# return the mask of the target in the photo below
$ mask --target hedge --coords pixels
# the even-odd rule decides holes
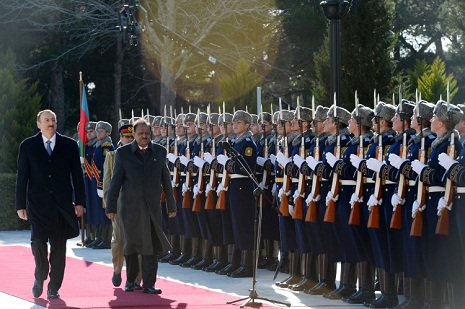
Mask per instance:
[[[0,173],[0,196],[2,201],[0,204],[0,231],[23,230],[30,228],[30,224],[20,219],[17,215],[15,209],[15,190],[16,174],[10,174]]]

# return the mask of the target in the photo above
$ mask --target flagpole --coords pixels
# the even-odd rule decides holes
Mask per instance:
[[[83,247],[85,246],[84,233],[85,235],[85,220],[84,222],[85,210],[81,216],[80,224],[81,222],[81,242],[77,244],[78,246]],[[81,113],[83,95],[82,97],[83,89],[83,84],[82,71],[80,71],[79,74],[79,90],[80,98],[79,102],[80,108],[80,115]],[[79,129],[78,134],[79,137],[79,131],[81,131],[81,126],[84,126],[84,129],[86,124],[82,124],[80,121],[79,125]],[[86,160],[85,155],[85,149],[83,155],[81,149],[80,151],[81,155],[85,157],[82,159]],[[81,165],[84,172],[84,160],[83,162],[82,160]],[[84,149],[85,145],[81,145]],[[83,143],[83,141],[80,142]]]

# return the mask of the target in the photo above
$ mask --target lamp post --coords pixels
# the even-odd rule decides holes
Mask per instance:
[[[324,13],[326,17],[330,22],[330,93],[330,98],[336,93],[337,106],[341,106],[340,100],[341,96],[341,64],[340,41],[340,20],[347,11],[349,7],[349,2],[345,0],[326,0],[319,3],[323,8]]]

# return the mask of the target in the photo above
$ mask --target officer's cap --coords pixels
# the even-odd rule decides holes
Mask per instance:
[[[200,122],[201,123],[207,123],[208,117],[207,113],[201,112],[196,116],[195,121],[196,124]]]
[[[397,114],[401,115],[403,120],[406,120],[410,118],[413,114],[414,108],[415,108],[415,104],[414,103],[404,99],[402,99],[400,104],[397,106],[396,111]]]
[[[292,111],[286,110],[282,110],[278,112],[279,120],[282,121],[292,121],[294,118],[294,112]]]
[[[88,130],[95,130],[96,128],[96,126],[97,122],[90,121],[86,124],[85,128],[86,132]]]
[[[182,124],[184,123],[184,119],[185,115],[183,114],[178,114],[175,120],[176,125],[177,124]]]
[[[233,122],[236,121],[241,120],[249,124],[253,123],[252,122],[252,117],[248,112],[241,110],[237,110],[234,115],[232,120]]]
[[[223,125],[224,121],[226,123],[232,123],[233,119],[233,115],[230,113],[224,113],[219,115],[218,123],[219,125]]]
[[[318,106],[315,112],[315,118],[320,121],[326,119],[326,118],[329,108],[325,107],[320,105],[321,106]]]
[[[118,130],[121,135],[126,136],[132,136],[133,128],[132,124],[130,124],[130,120],[128,119],[120,119],[118,123]]]
[[[372,127],[372,123],[371,120],[373,116],[373,112],[374,113],[372,109],[361,104],[359,104],[358,107],[358,112],[361,118],[361,123],[362,125],[370,128]],[[357,116],[357,108],[352,112],[352,116],[358,121]]]
[[[419,101],[414,111],[416,117],[419,116],[424,120],[426,120],[430,121],[433,115],[433,112],[435,105],[424,100],[420,100],[422,101]]]
[[[259,117],[259,122],[261,125],[262,121],[269,121],[267,122],[272,123],[272,115],[270,113],[266,112],[262,112]]]
[[[449,108],[447,102],[443,101],[444,100],[439,100],[436,105],[433,111],[437,118],[443,122],[446,122],[450,121],[450,124],[452,128],[458,123],[459,123],[463,116],[463,113],[461,109],[455,105],[449,104]]]
[[[310,122],[313,120],[312,117],[312,110],[309,108],[301,106],[298,106],[295,111],[295,117],[299,119],[297,120],[301,120]]]
[[[375,109],[375,116],[378,117],[382,118],[386,121],[391,122],[391,121],[394,116],[396,112],[396,107],[390,104],[387,104],[383,102],[379,102]]]
[[[187,113],[186,115],[185,113],[184,122],[184,123],[191,122],[195,122],[196,116],[194,113]]]
[[[218,122],[220,115],[217,113],[210,113],[210,115],[207,121],[207,122],[209,125],[212,124],[218,124]]]
[[[349,119],[350,121],[351,116],[350,112],[344,108],[340,107],[341,106],[336,106],[336,116],[338,119],[338,121],[344,124],[348,125]],[[327,116],[330,117],[334,117],[334,106],[335,105],[331,106],[327,113]]]
[[[103,121],[98,121],[96,125],[95,130],[102,129],[109,133],[111,133],[112,127],[110,123]]]

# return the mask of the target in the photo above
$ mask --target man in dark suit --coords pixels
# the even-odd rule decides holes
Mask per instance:
[[[162,213],[160,201],[162,189],[165,194],[168,215],[171,219],[176,216],[176,207],[170,177],[170,173],[166,164],[166,157],[167,153],[164,147],[151,142],[151,135],[150,126],[143,118],[134,123],[134,133],[135,141],[116,150],[114,169],[106,201],[106,215],[113,221],[118,212],[122,222],[124,238],[124,254],[126,259],[127,273],[126,292],[134,291],[134,283],[139,269],[138,254],[142,255],[142,265],[143,293],[160,294],[161,290],[154,287],[156,280],[158,265],[157,255],[168,252],[171,248],[170,244],[162,228]],[[121,198],[118,204],[118,198],[121,193]]]
[[[43,110],[37,114],[37,125],[41,132],[24,140],[20,145],[19,149],[16,191],[16,208],[18,216],[24,220],[30,219],[32,227],[31,232],[31,246],[35,261],[35,280],[32,291],[34,297],[40,297],[43,290],[43,283],[50,269],[50,280],[47,293],[49,298],[59,298],[58,291],[62,284],[64,274],[66,254],[66,241],[79,235],[78,217],[82,216],[85,203],[85,190],[77,142],[56,132],[57,126],[56,114],[50,110]],[[48,240],[50,244],[50,256],[48,260]]]

